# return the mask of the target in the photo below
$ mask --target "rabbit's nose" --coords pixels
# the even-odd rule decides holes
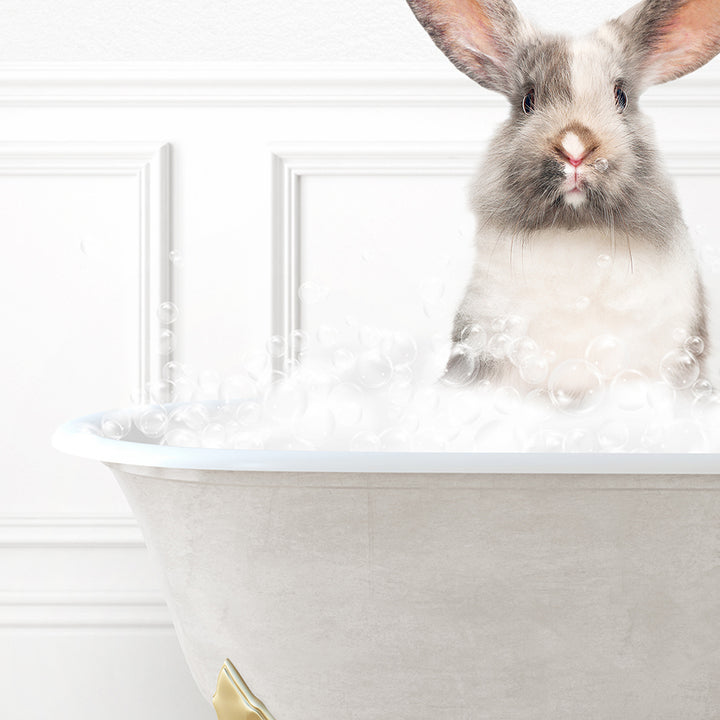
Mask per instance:
[[[586,156],[586,153],[580,157],[574,157],[568,154],[564,154],[567,160],[572,166],[577,167],[581,164]]]
[[[572,126],[566,128],[560,132],[556,146],[556,150],[561,157],[571,165],[576,168],[581,165],[587,156],[597,148],[597,143],[591,131],[587,128],[583,126]]]

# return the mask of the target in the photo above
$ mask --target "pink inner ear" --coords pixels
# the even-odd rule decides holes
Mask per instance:
[[[429,15],[434,16],[456,44],[461,45],[464,49],[476,51],[494,60],[498,61],[503,55],[502,43],[497,42],[494,33],[495,29],[493,21],[486,11],[485,4],[479,0],[433,0],[435,1],[420,3],[429,9]]]
[[[682,76],[702,66],[720,51],[720,0],[687,0],[676,12],[662,30],[663,34],[650,59],[650,69],[653,83],[661,83]]]

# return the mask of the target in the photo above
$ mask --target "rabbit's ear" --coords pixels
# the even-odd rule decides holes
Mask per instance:
[[[644,0],[618,18],[616,22],[625,27],[629,33],[633,45],[640,55],[640,65],[645,85],[659,84],[682,76],[704,65],[720,51],[720,0]]]
[[[520,32],[526,27],[511,0],[407,0],[413,12],[437,45],[459,69],[481,85],[509,95],[512,90],[510,64]]]

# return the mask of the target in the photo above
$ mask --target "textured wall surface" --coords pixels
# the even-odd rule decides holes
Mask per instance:
[[[357,0],[353,3],[324,0],[290,3],[280,0],[210,0],[178,3],[171,0],[69,0],[61,5],[46,0],[7,0],[3,5],[3,26],[0,30],[0,61],[202,61],[281,62],[291,64],[302,62],[395,62],[412,63],[442,61],[440,56],[427,53],[432,44],[413,17],[404,0]],[[627,0],[610,0],[605,3],[560,1],[549,4],[540,0],[519,0],[517,6],[542,26],[564,32],[585,31],[633,4]]]
[[[416,285],[438,266],[437,247],[461,260],[467,244],[464,186],[479,154],[507,110],[500,98],[465,81],[433,45],[403,0],[307,1],[247,0],[4,0],[0,39],[0,235],[4,261],[0,270],[0,306],[5,310],[0,373],[6,380],[0,430],[0,450],[5,458],[0,478],[0,719],[207,720],[215,714],[191,681],[160,593],[160,582],[124,498],[105,467],[52,451],[48,435],[65,418],[128,402],[129,377],[136,377],[144,339],[140,319],[156,317],[149,294],[139,295],[147,274],[144,256],[158,250],[160,231],[141,232],[140,218],[167,218],[182,262],[171,264],[167,254],[153,266],[173,278],[173,299],[179,307],[176,359],[229,373],[249,346],[263,347],[270,330],[273,303],[289,317],[272,263],[275,227],[296,227],[290,246],[302,258],[301,277],[321,277],[337,268],[338,256],[354,269],[343,287],[385,288],[394,296],[416,297]],[[644,494],[626,493],[629,503],[628,538],[651,559],[628,601],[642,605],[647,596],[673,621],[661,630],[674,641],[690,626],[696,654],[707,651],[702,671],[717,667],[717,646],[700,633],[717,615],[717,501],[702,502],[701,491],[661,491],[651,498],[663,511],[659,525]],[[690,227],[714,227],[720,175],[720,63],[716,60],[695,77],[648,92],[647,104],[676,179]],[[520,0],[519,7],[543,26],[558,31],[584,31],[621,12],[634,1],[589,2]],[[408,324],[408,307],[377,292],[376,300],[361,304],[361,323],[394,314]],[[686,717],[719,717],[706,700],[714,689],[698,684],[684,688],[698,703],[684,708]],[[578,560],[606,536],[591,523],[572,538]],[[168,148],[169,193],[140,192],[163,166],[157,153]],[[433,322],[445,323],[457,303],[448,290]],[[300,318],[311,330],[327,319],[314,307]],[[708,243],[708,257],[720,289],[720,252]],[[675,552],[676,566],[661,566],[663,543]],[[636,624],[641,641],[653,642],[653,628]],[[381,265],[362,262],[368,245]],[[583,713],[556,712],[552,717],[576,719]],[[348,305],[341,303],[331,309],[342,320]],[[689,657],[679,642],[671,658]],[[547,585],[547,604],[557,602],[552,585]],[[416,211],[424,206],[433,217],[430,223]],[[412,247],[398,243],[398,226]]]

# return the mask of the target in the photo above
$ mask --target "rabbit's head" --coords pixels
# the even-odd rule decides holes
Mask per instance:
[[[677,78],[700,67],[720,51],[720,0],[645,0],[592,34],[578,39],[542,34],[521,17],[511,0],[408,0],[414,13],[436,43],[457,67],[478,83],[505,95],[511,103],[511,116],[491,143],[487,160],[478,180],[474,205],[485,221],[518,234],[553,227],[607,226],[636,235],[642,233],[660,244],[668,241],[680,216],[671,188],[657,162],[652,131],[637,102],[648,86]]]

